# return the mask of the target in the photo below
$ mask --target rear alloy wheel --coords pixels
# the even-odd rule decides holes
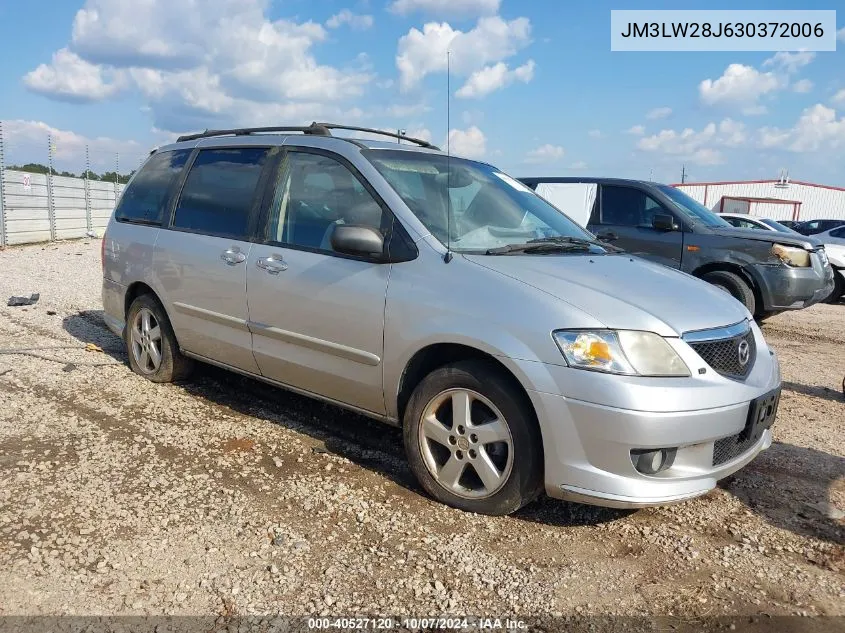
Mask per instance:
[[[136,298],[132,303],[127,313],[125,337],[130,366],[134,372],[154,382],[172,382],[187,377],[193,368],[193,361],[181,354],[176,338],[166,314],[160,303],[151,294],[145,294]]]
[[[748,310],[751,314],[756,316],[756,300],[751,286],[739,275],[728,271],[714,271],[702,275],[702,279],[726,292],[742,303]]]
[[[427,376],[414,391],[406,409],[404,435],[406,450],[411,467],[423,487],[439,501],[464,510],[491,515],[510,514],[535,498],[542,489],[542,448],[537,427],[523,397],[502,373],[482,362],[466,361],[438,369]]]

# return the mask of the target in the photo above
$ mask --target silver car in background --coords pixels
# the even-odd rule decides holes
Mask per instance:
[[[332,137],[329,123],[305,127],[211,132],[186,137],[154,152],[126,187],[103,240],[103,299],[108,326],[125,339],[132,369],[153,382],[185,379],[196,359],[343,406],[402,428],[409,465],[425,490],[440,501],[468,511],[490,514],[512,513],[544,491],[551,496],[607,506],[634,507],[671,503],[703,495],[770,445],[781,383],[778,361],[746,308],[726,293],[689,275],[631,256],[602,243],[524,185],[490,165],[448,156],[422,140],[400,143]]]

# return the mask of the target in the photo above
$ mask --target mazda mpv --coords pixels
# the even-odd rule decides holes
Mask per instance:
[[[402,428],[408,463],[424,489],[438,501],[469,511],[491,514],[512,513],[544,491],[553,497],[615,507],[658,506],[703,495],[770,445],[781,383],[778,361],[746,308],[725,292],[688,275],[630,255],[601,242],[523,184],[491,165],[450,156],[422,140],[401,138],[379,141],[337,137],[338,125],[314,124],[304,127],[212,131],[185,137],[152,153],[124,190],[103,239],[103,300],[107,325],[124,338],[132,370],[155,383],[185,379],[198,360],[360,412]]]

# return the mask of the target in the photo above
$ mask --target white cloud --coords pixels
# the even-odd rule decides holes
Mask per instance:
[[[525,159],[525,163],[551,163],[559,161],[564,156],[565,152],[564,148],[560,146],[549,144],[544,144],[528,152]]]
[[[432,142],[432,134],[430,130],[426,128],[415,128],[407,131],[407,136],[430,142],[428,143]]]
[[[841,148],[845,148],[845,117],[837,117],[836,111],[821,104],[817,104],[804,110],[793,128],[786,130],[768,127],[762,128],[759,132],[759,140],[762,147],[787,149],[794,152],[814,152]]]
[[[641,136],[645,133],[645,127],[642,125],[634,125],[625,132],[632,135]]]
[[[672,108],[668,107],[659,107],[653,109],[647,113],[646,118],[649,120],[656,120],[668,118],[672,113]]]
[[[57,169],[81,173],[85,167],[85,149],[88,145],[92,168],[96,171],[115,170],[115,154],[120,154],[121,171],[128,171],[135,168],[148,154],[149,149],[132,140],[121,140],[104,137],[86,137],[72,131],[55,128],[42,121],[26,120],[5,120],[3,124],[6,143],[15,147],[15,154],[13,158],[15,163],[36,162],[47,164],[47,139],[49,134],[54,147],[54,161]]]
[[[348,9],[342,9],[340,12],[330,17],[326,22],[326,27],[335,29],[347,23],[352,29],[359,30],[365,30],[371,28],[374,23],[373,16],[357,14]]]
[[[501,0],[394,0],[388,7],[391,12],[403,15],[415,12],[422,12],[431,14],[456,16],[479,15],[492,15],[498,13]]]
[[[796,93],[804,94],[812,91],[814,85],[812,81],[808,79],[802,79],[792,84],[792,90]]]
[[[763,66],[765,68],[771,67],[777,69],[782,70],[788,73],[794,73],[812,62],[816,56],[815,52],[800,51],[802,52],[778,52],[772,57],[764,61]]]
[[[570,165],[569,169],[578,170],[588,169],[587,168],[588,166],[586,162],[582,161],[576,161]]]
[[[123,73],[89,63],[64,47],[52,55],[52,64],[41,64],[34,70],[26,74],[23,79],[24,83],[30,90],[56,98],[72,101],[99,101],[114,96],[125,86]]]
[[[449,148],[451,153],[468,158],[481,158],[487,153],[486,144],[486,138],[482,131],[476,126],[471,126],[465,130],[453,129],[449,131]]]
[[[603,134],[601,130],[597,129],[592,129],[588,131],[588,137],[596,139],[603,138]]]
[[[735,108],[747,115],[761,114],[766,112],[765,107],[759,103],[761,97],[785,87],[786,82],[772,72],[763,73],[752,67],[740,64],[730,64],[722,76],[715,80],[706,79],[699,84],[699,92],[702,102],[708,105]]]
[[[841,89],[831,98],[831,102],[835,104],[845,106],[845,89]]]
[[[499,90],[516,81],[527,83],[533,79],[535,64],[533,60],[529,60],[527,63],[512,70],[511,71],[503,61],[491,66],[487,66],[471,74],[465,84],[455,93],[458,98],[481,98],[495,91]]]
[[[654,135],[641,138],[636,146],[643,151],[660,153],[685,160],[691,163],[702,165],[714,165],[724,162],[724,158],[719,150],[722,147],[737,147],[746,142],[747,136],[744,124],[730,119],[725,119],[718,124],[710,122],[700,132],[687,127],[680,132],[670,129],[665,129]]]
[[[327,38],[327,32],[321,24],[268,19],[268,0],[204,0],[200,11],[194,2],[176,2],[165,0],[88,0],[75,16],[70,51],[87,65],[75,74],[65,72],[60,50],[51,66],[40,67],[26,77],[30,85],[40,77],[40,92],[58,98],[67,98],[69,77],[81,75],[92,78],[75,98],[100,98],[114,89],[109,73],[124,76],[142,92],[156,127],[169,130],[202,128],[212,125],[257,124],[282,121],[305,122],[329,115],[356,114],[356,110],[340,104],[361,95],[374,78],[366,58],[354,58],[351,65],[342,68],[318,63],[313,49]],[[98,71],[102,81],[95,81]]]
[[[531,24],[527,18],[517,18],[508,22],[497,16],[480,18],[474,28],[465,32],[451,27],[448,23],[429,22],[424,25],[422,31],[413,28],[399,39],[396,58],[396,63],[400,76],[400,87],[404,90],[415,88],[428,74],[445,72],[447,68],[447,51],[451,51],[451,70],[459,76],[467,76],[487,65],[508,59],[530,43]]]

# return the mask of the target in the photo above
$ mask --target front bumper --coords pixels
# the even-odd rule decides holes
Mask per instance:
[[[834,290],[834,273],[830,265],[824,265],[818,255],[814,253],[811,258],[812,265],[805,268],[794,268],[783,265],[775,265],[759,264],[750,266],[750,271],[760,289],[765,311],[776,311],[805,308],[822,301]]]
[[[750,401],[780,386],[780,370],[776,356],[769,350],[755,325],[758,349],[755,366],[745,381],[734,381],[709,372],[699,377],[684,379],[632,379],[554,366],[542,365],[560,389],[556,394],[547,385],[528,392],[537,413],[543,435],[545,462],[545,490],[551,497],[604,506],[628,508],[671,504],[699,496],[713,489],[717,481],[741,469],[772,443],[772,430],[765,430],[756,443],[726,460],[714,460],[714,447],[719,440],[740,434],[746,426]],[[675,459],[669,468],[655,475],[646,475],[636,469],[631,458],[631,450],[677,448]],[[684,359],[695,375],[702,360]],[[539,362],[530,367],[523,363],[521,369],[538,372]],[[582,380],[601,384],[590,390]]]

